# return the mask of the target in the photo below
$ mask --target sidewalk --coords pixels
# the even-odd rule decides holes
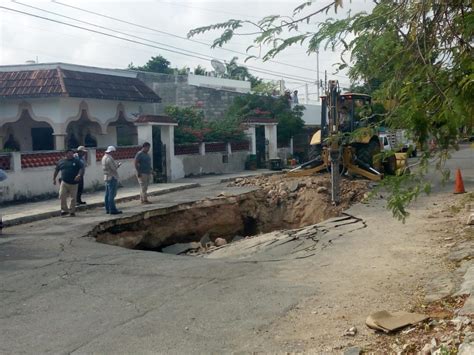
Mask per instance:
[[[47,201],[22,203],[1,208],[1,213],[5,227],[27,223],[53,217],[60,215],[60,203],[58,199],[45,200]],[[273,174],[277,172],[263,169],[255,171],[245,171],[231,174],[215,175],[180,179],[173,183],[151,184],[148,191],[150,196],[157,196],[177,191],[216,184],[223,182],[230,181],[236,178],[250,176],[265,174]],[[77,208],[77,211],[88,209],[96,208],[104,206],[104,191],[83,194],[83,198],[88,204]],[[117,204],[139,199],[140,195],[138,186],[119,188],[116,199]]]

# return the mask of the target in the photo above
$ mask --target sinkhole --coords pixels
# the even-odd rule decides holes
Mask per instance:
[[[252,182],[261,189],[240,194],[236,193],[230,195],[222,194],[218,197],[191,203],[186,203],[167,208],[151,210],[132,216],[109,221],[96,227],[91,236],[95,237],[97,242],[133,249],[179,254],[194,255],[240,239],[278,230],[298,228],[318,223],[329,218],[338,216],[350,205],[362,199],[367,187],[366,182],[344,182],[342,190],[342,202],[338,207],[331,204],[327,179],[315,178],[284,180],[280,178],[267,178],[264,183]]]

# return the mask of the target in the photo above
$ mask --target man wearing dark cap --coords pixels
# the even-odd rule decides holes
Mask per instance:
[[[75,216],[76,200],[79,181],[82,179],[84,172],[83,164],[80,160],[74,157],[74,150],[68,149],[66,152],[66,156],[57,163],[53,178],[53,183],[55,186],[58,173],[61,172],[61,181],[59,191],[59,197],[61,201],[61,216],[69,215],[71,216]],[[70,198],[70,202],[68,207],[68,198]]]

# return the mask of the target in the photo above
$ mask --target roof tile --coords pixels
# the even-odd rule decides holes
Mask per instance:
[[[93,98],[109,100],[151,102],[160,102],[161,98],[152,91],[148,86],[137,78],[125,77],[110,75],[66,70],[59,68],[59,69],[0,72],[0,99],[7,99],[64,96],[86,98]],[[64,89],[61,84],[61,78],[64,83]]]

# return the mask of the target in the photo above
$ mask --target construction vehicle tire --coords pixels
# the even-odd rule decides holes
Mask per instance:
[[[310,145],[309,151],[308,153],[309,161],[312,160],[316,159],[319,155],[321,162],[322,160],[322,145],[320,144],[316,144],[314,145]]]
[[[323,149],[321,144],[316,144],[314,145],[310,145],[309,151],[308,154],[308,162],[314,161],[312,163],[308,165],[309,168],[313,168],[319,166],[323,164],[322,149]]]
[[[358,143],[352,147],[355,148],[357,159],[366,164],[374,168],[374,156],[380,153],[380,145],[377,139],[372,139],[366,144],[362,143]]]
[[[397,170],[397,160],[395,155],[391,155],[387,157],[386,157],[383,162],[384,172],[387,175],[395,175]]]

